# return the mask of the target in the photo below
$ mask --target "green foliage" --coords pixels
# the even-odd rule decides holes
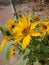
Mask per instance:
[[[26,49],[24,53],[17,62],[16,65],[26,65],[28,58],[27,60],[26,56],[30,51],[30,50],[26,48]]]
[[[32,37],[32,39],[29,46],[24,51],[22,50],[21,51],[19,49],[16,49],[15,53],[19,54],[19,52],[21,52],[21,56],[20,59],[18,60],[16,65],[26,65],[27,64],[27,65],[42,65],[41,60],[43,62],[44,61],[45,62],[45,65],[49,65],[49,60],[48,60],[48,57],[49,57],[49,47],[45,45],[45,42],[43,42],[43,40],[42,41],[40,37]],[[10,41],[5,44],[4,48],[3,48],[3,58],[4,58],[5,63],[7,64],[9,58],[9,54],[10,54],[10,46],[13,44],[13,41]],[[45,40],[48,41],[48,40]],[[48,61],[47,60],[48,60]]]
[[[1,25],[0,26],[0,31],[1,31],[3,35],[5,35],[9,36],[10,34],[10,33],[6,28]]]
[[[47,59],[48,59],[48,54],[49,54],[49,47],[45,45],[43,42],[43,40],[40,39],[40,37],[32,37],[32,39],[29,46],[28,46],[28,48],[30,50],[28,54],[23,57],[28,58],[29,59],[28,64],[32,65],[34,63],[34,65],[36,64],[36,58],[38,59],[37,65],[39,64],[39,65],[42,65],[40,63],[38,63],[39,61],[42,61],[42,62],[47,62],[46,64],[48,64]],[[34,62],[35,62],[35,63]]]
[[[17,61],[16,65],[26,65],[26,61],[28,60],[22,58],[24,57],[22,55],[21,58]]]
[[[8,61],[10,56],[10,47],[13,43],[12,39],[11,41],[7,42],[3,48],[2,54],[3,52],[3,58],[6,65]]]
[[[33,65],[41,65],[38,61],[37,59],[36,62],[35,61]]]

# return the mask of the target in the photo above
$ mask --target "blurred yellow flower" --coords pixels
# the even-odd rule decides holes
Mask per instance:
[[[12,19],[9,19],[7,23],[6,22],[6,27],[8,30],[12,30],[10,29],[14,28],[15,24],[15,21]]]
[[[49,22],[42,22],[39,27],[40,32],[45,35],[45,34],[49,34]]]
[[[17,25],[14,29],[13,27],[13,33],[15,34],[14,39],[15,37],[14,41],[15,39],[14,43],[17,44],[17,42],[21,41],[23,38],[22,44],[22,48],[23,50],[28,46],[31,39],[31,36],[40,36],[42,35],[38,32],[35,32],[34,30],[35,26],[40,22],[35,22],[31,24],[30,21],[31,14],[30,13],[28,17],[27,20],[23,14],[21,17],[19,17]]]
[[[8,36],[4,36],[3,40],[2,41],[0,47],[1,52],[5,44],[9,39],[9,37]]]

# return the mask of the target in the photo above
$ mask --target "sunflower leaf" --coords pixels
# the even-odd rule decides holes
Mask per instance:
[[[17,62],[16,65],[26,65],[28,58],[26,57],[25,59],[26,54],[27,56],[30,51],[27,47],[25,51],[25,52]]]
[[[26,65],[27,59],[23,59],[24,56],[23,56],[17,61],[16,65]]]
[[[36,62],[35,61],[33,65],[41,65],[38,61],[37,59]]]
[[[2,52],[3,54],[3,58],[6,65],[7,65],[10,54],[10,47],[13,43],[12,39],[11,41],[7,42],[3,48]]]
[[[10,35],[10,33],[6,28],[1,25],[0,26],[0,31],[1,31],[3,35]]]

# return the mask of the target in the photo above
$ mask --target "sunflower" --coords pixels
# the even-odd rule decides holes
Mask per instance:
[[[5,44],[9,39],[9,37],[8,36],[4,36],[3,40],[2,41],[0,47],[1,52]]]
[[[15,27],[15,21],[13,19],[9,19],[7,23],[6,22],[6,27],[9,31],[13,28]]]
[[[49,22],[42,22],[39,27],[40,32],[45,35],[48,34],[49,34]]]
[[[14,37],[14,43],[17,44],[17,42],[21,41],[22,39],[22,48],[23,50],[28,46],[31,39],[31,36],[40,36],[42,35],[38,32],[35,32],[34,30],[35,26],[40,22],[35,22],[31,24],[30,21],[31,14],[30,13],[28,17],[27,20],[23,14],[20,18],[19,16],[18,22],[15,28],[13,28],[13,33],[15,34]]]

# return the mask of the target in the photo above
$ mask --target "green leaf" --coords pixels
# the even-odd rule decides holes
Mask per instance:
[[[0,26],[0,30],[4,35],[5,33],[5,29],[6,31],[5,26],[4,28],[1,24]]]
[[[30,49],[26,48],[24,55],[27,55],[30,51]]]
[[[10,33],[6,28],[1,25],[0,26],[0,31],[1,31],[3,35],[10,35]]]
[[[40,46],[40,49],[45,53],[43,54],[49,53],[49,48],[42,43]]]
[[[44,65],[49,65],[49,60],[45,62],[47,63]]]
[[[30,49],[26,48],[24,54],[23,53],[24,57],[23,59],[26,59],[30,51]]]
[[[6,65],[7,65],[8,59],[9,59],[10,51],[10,47],[13,43],[12,39],[11,41],[7,42],[3,48],[2,54],[3,52],[3,58]]]
[[[36,63],[35,61],[33,65],[41,65],[38,61],[37,59]]]
[[[26,65],[27,59],[23,59],[24,56],[23,56],[17,61],[16,65]]]
[[[25,52],[17,62],[16,65],[26,65],[28,58],[25,58],[25,57],[30,51],[27,47],[25,51]]]
[[[19,50],[20,49],[16,48],[15,53],[18,54],[19,54]]]

